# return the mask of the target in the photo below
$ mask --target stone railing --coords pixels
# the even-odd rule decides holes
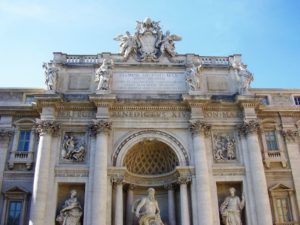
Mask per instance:
[[[33,155],[34,153],[30,151],[29,152],[25,151],[14,151],[10,153],[10,157],[8,161],[8,165],[9,169],[13,169],[14,168],[14,164],[21,164],[25,165],[28,170],[30,170],[32,166],[33,162],[34,155],[33,157]]]
[[[66,59],[65,63],[70,64],[97,64],[98,62],[98,56],[96,55],[66,55]]]
[[[205,65],[222,65],[226,66],[229,65],[229,61],[228,57],[200,57],[201,63]]]
[[[270,168],[270,164],[274,162],[278,162],[281,163],[284,168],[287,166],[287,160],[283,151],[277,150],[279,151],[266,151],[264,154],[264,162],[267,168]]]
[[[29,152],[23,151],[17,151],[19,152],[15,152],[15,159],[18,160],[16,159],[24,160],[22,159],[27,159],[28,157]]]
[[[280,158],[281,156],[281,152],[279,151],[272,151],[274,152],[269,151],[268,153],[268,157],[273,158]]]

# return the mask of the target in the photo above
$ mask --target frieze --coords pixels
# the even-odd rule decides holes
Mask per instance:
[[[204,118],[211,119],[221,119],[238,118],[242,118],[242,113],[239,111],[204,111]]]
[[[184,111],[150,111],[146,110],[148,111],[114,111],[111,113],[111,117],[116,118],[137,118],[135,119],[142,118],[153,118],[158,119],[156,118],[167,119],[189,119],[190,117],[190,112]]]
[[[228,168],[223,167],[221,168],[213,168],[213,175],[216,176],[240,176],[245,175],[245,169],[244,167]]]
[[[58,118],[63,119],[88,119],[95,118],[96,112],[92,111],[62,111],[58,112]]]

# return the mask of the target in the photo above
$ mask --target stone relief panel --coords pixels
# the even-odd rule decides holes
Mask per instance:
[[[92,79],[91,78],[90,74],[70,74],[69,77],[68,90],[73,91],[86,91],[90,90],[91,82]]]
[[[216,163],[217,162],[224,162],[233,161],[237,159],[237,150],[235,137],[233,132],[213,132],[213,157]]]
[[[86,143],[86,137],[85,133],[65,132],[62,143],[61,152],[61,160],[64,162],[84,162],[86,157],[86,152],[87,148]]]
[[[207,77],[207,84],[208,90],[212,92],[219,91],[227,91],[229,87],[228,86],[228,81],[226,77],[225,76],[215,75],[210,75],[208,76]]]
[[[274,105],[285,106],[289,106],[293,105],[293,103],[290,96],[288,95],[273,95],[272,98],[272,102]]]

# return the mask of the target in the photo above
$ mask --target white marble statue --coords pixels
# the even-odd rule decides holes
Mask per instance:
[[[244,194],[242,197],[242,201],[238,196],[235,195],[236,190],[232,186],[230,189],[229,187],[230,196],[226,197],[224,201],[221,205],[220,207],[220,211],[222,216],[222,220],[224,225],[242,225],[241,218],[241,210],[244,208],[245,202]]]
[[[57,81],[57,76],[58,68],[57,68],[53,65],[49,63],[43,63],[43,67],[45,75],[45,83],[47,87],[48,90],[55,90]]]
[[[132,35],[131,35],[127,30],[125,35],[118,35],[118,36],[114,38],[114,40],[122,42],[120,44],[120,53],[124,58],[124,60],[127,60],[132,53],[136,52],[137,46],[137,42],[136,37]]]
[[[251,82],[253,81],[253,77],[251,73],[250,72],[246,70],[247,71],[241,71],[240,74],[240,88],[239,93],[242,94],[247,94],[250,87]]]
[[[201,87],[201,81],[199,77],[198,76],[200,73],[202,69],[202,65],[197,66],[197,68],[193,63],[192,67],[187,69],[186,74],[186,82],[190,91],[195,91],[200,89]]]
[[[155,198],[155,191],[153,188],[149,188],[148,191],[148,196],[141,199],[139,199],[134,203],[133,207],[133,211],[138,219],[139,219],[139,225],[163,225],[163,223],[160,216],[160,211],[157,200]]]
[[[74,136],[70,135],[65,135],[64,139],[62,153],[61,151],[61,156],[65,159],[79,162],[83,162],[85,158],[85,144],[83,143],[79,144],[78,141]]]
[[[109,90],[110,88],[110,82],[112,75],[112,70],[113,62],[111,59],[110,62],[106,59],[104,59],[101,66],[96,70],[95,81],[96,82],[98,82],[97,90]]]
[[[166,34],[162,37],[160,50],[161,50],[162,53],[166,53],[169,56],[174,57],[176,54],[175,48],[175,44],[174,41],[180,41],[181,39],[182,38],[174,34],[172,35],[171,36],[169,31],[166,31]]]
[[[71,190],[70,193],[70,198],[66,200],[60,211],[60,214],[56,217],[56,221],[61,225],[81,225],[80,219],[81,219],[83,212],[82,214],[82,209],[80,204],[77,199],[77,191],[75,190]]]

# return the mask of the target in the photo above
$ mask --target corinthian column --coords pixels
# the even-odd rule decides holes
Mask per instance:
[[[94,170],[94,180],[92,186],[92,195],[93,193],[91,212],[92,210],[91,221],[91,225],[106,225],[106,219],[107,185],[107,160],[108,142],[108,138],[109,132],[111,128],[111,123],[105,120],[95,120],[93,125],[91,127],[91,132],[96,135],[96,148],[94,154],[93,160]]]
[[[195,170],[195,183],[196,181],[195,188],[197,201],[197,216],[198,222],[204,224],[209,225],[213,225],[213,217],[212,213],[213,211],[212,207],[211,192],[209,174],[208,162],[206,153],[205,136],[210,131],[210,126],[198,120],[191,122],[191,130],[193,137],[194,162]]]
[[[175,202],[174,189],[174,185],[172,184],[167,184],[169,185],[165,185],[165,187],[168,191],[168,207],[169,223],[171,225],[176,225],[175,207]]]
[[[272,217],[269,200],[267,184],[265,176],[264,169],[260,147],[258,139],[257,132],[259,129],[259,124],[254,120],[250,120],[252,121],[246,122],[240,126],[240,132],[246,136],[247,150],[249,161],[250,162],[246,165],[246,169],[250,171],[252,183],[253,192],[254,194],[256,214],[258,219],[256,225],[272,225]]]
[[[112,178],[112,182],[115,186],[116,190],[115,201],[115,208],[114,213],[115,217],[114,222],[115,225],[123,225],[123,185],[124,177],[122,176],[113,176]]]
[[[51,143],[52,135],[57,133],[59,126],[53,121],[47,121],[37,120],[35,125],[35,129],[39,134],[39,141],[36,160],[34,177],[32,198],[31,205],[30,218],[29,225],[42,225],[48,223],[43,219],[46,218],[46,205],[48,201],[47,199],[49,183],[49,175],[50,159]]]
[[[129,185],[128,190],[127,196],[126,213],[126,225],[132,225],[133,223],[133,215],[132,211],[133,199],[134,196],[133,195],[134,185]]]
[[[180,202],[181,220],[181,224],[184,225],[190,225],[190,217],[188,200],[187,183],[189,183],[191,180],[192,179],[188,176],[182,176],[178,178],[178,183],[180,186]]]

